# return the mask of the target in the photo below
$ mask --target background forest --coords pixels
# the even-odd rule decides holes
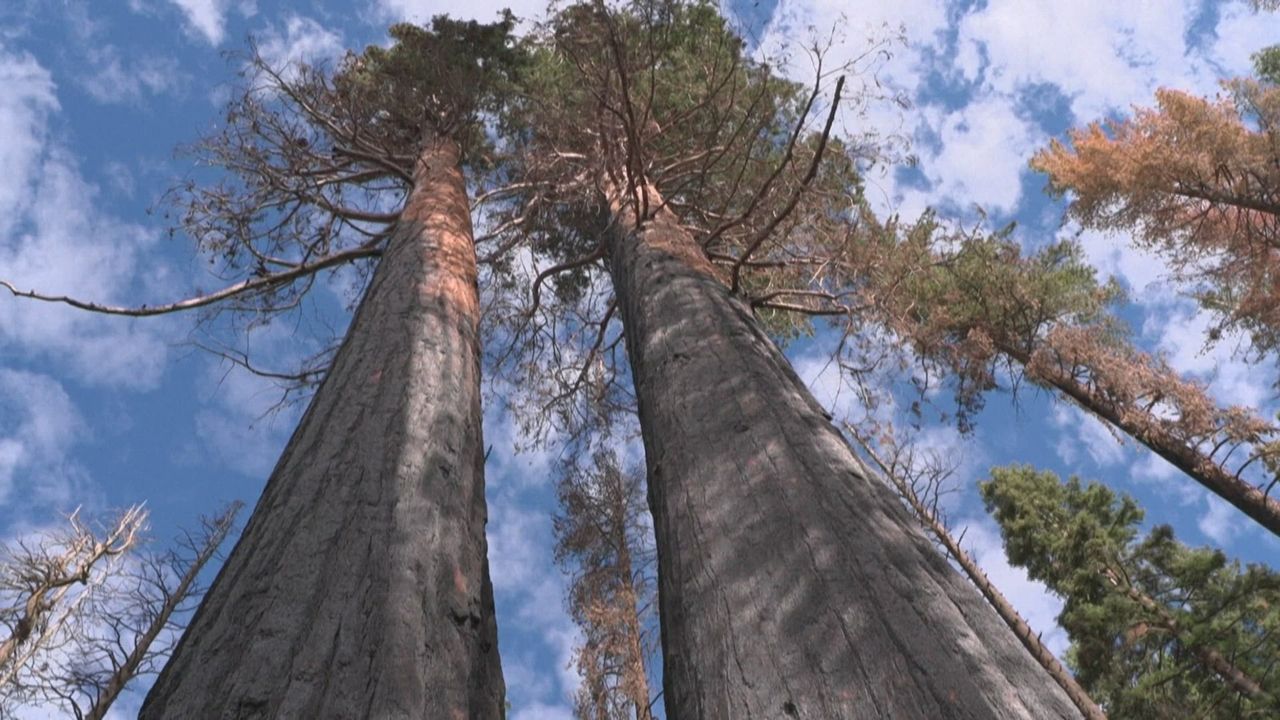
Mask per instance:
[[[757,131],[777,146],[738,178],[764,191],[707,211],[733,180],[710,173],[671,201],[734,290],[747,297],[800,376],[875,474],[904,481],[981,569],[1049,650],[1065,661],[1114,717],[1263,715],[1276,699],[1279,505],[1251,488],[1277,476],[1277,336],[1275,124],[1280,108],[1280,16],[1248,2],[774,2],[721,5],[756,72],[788,77]],[[383,199],[408,178],[394,151],[417,141],[395,135],[397,112],[441,102],[434,131],[456,137],[466,157],[480,255],[488,553],[508,710],[513,719],[646,716],[659,690],[652,521],[644,507],[643,458],[618,326],[601,255],[590,244],[602,221],[579,200],[588,153],[560,152],[592,131],[563,121],[588,102],[543,54],[520,60],[482,32],[463,41],[485,72],[445,77],[445,90],[467,87],[465,108],[379,80],[422,72],[391,46],[387,26],[440,15],[497,23],[500,5],[382,0],[354,13],[342,3],[199,0],[40,3],[18,1],[0,10],[0,278],[13,287],[153,312],[167,302],[270,276],[274,260],[225,240],[250,223],[219,179],[256,137],[291,139],[280,160],[300,176],[320,158],[386,150],[384,170],[352,180],[349,210],[282,180],[249,199],[285,196],[339,218],[328,227],[304,213],[259,237],[302,233],[327,253],[330,234],[366,232],[370,239],[307,280],[305,297],[291,286],[200,311],[127,319],[0,294],[0,532],[8,548],[0,595],[8,603],[33,581],[13,568],[46,561],[28,548],[86,552],[117,575],[81,604],[129,608],[122,623],[85,634],[106,659],[114,632],[131,636],[159,616],[159,648],[174,643],[177,624],[133,593],[208,584],[222,556],[203,564],[243,500],[252,509],[370,277],[370,247],[396,209]],[[338,108],[323,118],[380,129],[330,147],[242,91],[259,83],[303,89],[294,106],[320,98]],[[624,123],[631,141],[654,149],[647,172],[666,192],[677,184],[700,135],[657,121]],[[604,57],[618,51],[575,15],[547,27],[542,3],[512,4],[513,32]],[[63,717],[65,696],[13,692],[0,707],[16,717]],[[147,662],[109,716],[135,717],[156,668]],[[694,41],[672,43],[677,88],[681,60],[711,52]],[[431,36],[400,28],[396,47],[439,49]],[[766,115],[736,96],[724,122]],[[523,125],[522,154],[512,162],[500,137]],[[696,116],[674,93],[662,117]],[[11,640],[23,625],[20,609],[0,615]],[[796,248],[830,251],[831,261],[811,264]],[[0,645],[0,674],[23,645]],[[646,609],[631,627],[626,603]],[[177,598],[179,624],[194,600]]]

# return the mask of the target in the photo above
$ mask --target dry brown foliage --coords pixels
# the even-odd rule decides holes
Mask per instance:
[[[1093,123],[1070,133],[1070,144],[1055,140],[1032,159],[1032,167],[1049,174],[1051,191],[1070,194],[1069,215],[1087,228],[1133,232],[1136,243],[1163,256],[1177,280],[1220,318],[1213,337],[1230,328],[1249,331],[1256,355],[1276,350],[1280,335],[1280,88],[1245,79],[1228,83],[1229,94],[1214,101],[1167,88],[1156,92],[1156,108],[1137,108],[1129,119]]]
[[[575,715],[583,720],[648,720],[652,718],[648,663],[656,649],[652,632],[655,623],[654,558],[647,522],[643,472],[637,469],[623,470],[610,452],[595,453],[591,469],[566,468],[557,488],[562,509],[556,519],[557,559],[571,576],[568,602],[571,615],[583,633],[584,641],[576,650],[576,666],[584,681],[575,702]]]

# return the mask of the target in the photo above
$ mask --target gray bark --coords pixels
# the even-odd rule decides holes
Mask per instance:
[[[1051,651],[1041,641],[1039,636],[989,578],[970,554],[961,547],[960,543],[951,533],[942,519],[937,516],[906,480],[896,475],[891,467],[882,462],[872,449],[864,444],[864,449],[882,470],[885,480],[892,485],[912,509],[920,523],[929,530],[1006,624],[1015,634],[1026,649],[1060,686],[1080,711],[1086,720],[1106,720],[1106,715]]]
[[[937,554],[890,489],[867,478],[836,430],[743,302],[731,294],[669,209],[660,208],[637,230],[632,207],[615,201],[610,262],[638,398],[658,554],[664,688],[667,716],[681,719],[830,718],[1078,718],[1076,708],[972,587]],[[652,191],[648,207],[662,207]]]
[[[456,145],[440,141],[425,148],[401,219],[329,373],[286,448],[242,536],[147,699],[140,716],[146,719],[247,718],[499,718],[504,712],[504,693],[486,554],[475,259],[467,199]]]

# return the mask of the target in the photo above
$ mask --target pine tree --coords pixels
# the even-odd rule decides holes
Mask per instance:
[[[1260,358],[1280,348],[1280,203],[1275,190],[1280,181],[1280,168],[1276,165],[1275,134],[1280,128],[1280,94],[1266,50],[1255,57],[1259,79],[1240,79],[1224,83],[1230,94],[1213,101],[1173,89],[1158,90],[1155,108],[1138,108],[1130,118],[1092,123],[1069,134],[1069,144],[1055,140],[1032,159],[1032,167],[1047,174],[1051,193],[1071,194],[1068,215],[1087,229],[1132,232],[1135,243],[1163,257],[1178,282],[1218,319],[1213,334],[1242,329],[1251,338],[1253,354]]]
[[[1280,686],[1280,575],[1262,565],[1243,566],[1211,548],[1190,548],[1177,541],[1168,525],[1160,525],[1139,536],[1143,512],[1133,500],[1096,483],[1083,484],[1075,477],[1064,483],[1052,472],[1038,472],[1026,465],[992,469],[991,479],[979,485],[986,505],[1000,526],[1009,559],[1066,601],[1058,620],[1072,640],[1068,658],[1081,684],[1116,718],[1202,717],[1207,718],[1271,717],[1277,711]]]
[[[575,715],[581,720],[652,720],[649,661],[654,648],[652,633],[656,598],[652,573],[654,558],[645,511],[643,474],[633,469],[623,469],[614,453],[600,450],[592,455],[589,468],[566,467],[557,487],[561,510],[555,519],[557,561],[572,575],[568,596],[570,613],[584,635],[584,642],[576,651],[576,666],[584,681],[575,702]]]
[[[954,388],[961,429],[967,429],[970,416],[982,407],[1002,370],[1055,392],[1145,446],[1275,534],[1280,534],[1280,502],[1267,491],[1276,481],[1280,429],[1244,406],[1219,407],[1202,384],[1183,378],[1161,358],[1135,348],[1126,326],[1112,310],[1122,294],[1114,283],[1100,283],[1074,242],[1057,242],[1025,255],[1016,242],[1002,233],[952,233],[927,216],[909,228],[886,223],[882,231],[854,238],[849,284],[859,289],[867,316],[909,343],[927,378],[942,378]]]

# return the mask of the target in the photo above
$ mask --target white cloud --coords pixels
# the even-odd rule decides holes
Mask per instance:
[[[1001,94],[1013,95],[1025,84],[1052,83],[1070,98],[1077,121],[1086,121],[1149,98],[1158,85],[1164,84],[1182,87],[1212,85],[1212,75],[1201,61],[1185,55],[1184,39],[1197,2],[1142,2],[1118,3],[1107,0],[1081,0],[1069,3],[1028,3],[1015,0],[993,0],[960,20],[959,45],[978,47],[987,59],[983,75],[986,84]]]
[[[270,27],[259,39],[258,49],[264,59],[273,69],[292,68],[299,64],[312,64],[340,57],[345,49],[341,33],[327,28],[313,19],[291,14],[285,20],[283,32],[275,26]]]
[[[1067,227],[1074,234],[1090,264],[1099,270],[1101,278],[1114,277],[1125,285],[1130,299],[1140,304],[1147,305],[1168,302],[1175,297],[1174,291],[1161,280],[1168,274],[1164,264],[1150,253],[1137,249],[1132,243],[1128,235],[1094,230],[1081,231],[1075,225]]]
[[[873,142],[892,155],[901,150],[902,142],[915,131],[906,121],[907,111],[892,99],[913,99],[918,89],[923,50],[938,44],[938,35],[947,28],[947,3],[934,0],[906,0],[890,3],[867,0],[781,0],[760,38],[757,56],[793,79],[806,85],[813,82],[813,63],[807,48],[828,46],[823,54],[823,67],[828,70],[850,65],[844,99],[836,126],[838,132],[861,142]],[[891,177],[881,177],[882,167],[867,177],[871,197],[887,209],[914,212],[922,208],[902,206],[903,199]],[[867,53],[869,48],[880,43],[882,52]],[[897,41],[901,34],[906,46]],[[918,200],[916,194],[907,201]]]
[[[792,359],[792,366],[819,404],[831,414],[837,423],[846,420],[853,422],[860,420],[862,405],[853,388],[849,386],[838,363],[830,355],[819,351]]]
[[[0,165],[6,169],[0,176],[0,274],[23,289],[34,288],[48,294],[66,294],[101,302],[125,302],[138,299],[137,291],[167,291],[170,278],[166,264],[151,256],[159,234],[105,215],[97,206],[97,188],[83,180],[74,157],[50,133],[59,107],[49,73],[28,55],[0,52],[0,77],[7,91],[0,95]],[[0,300],[0,335],[25,351],[72,367],[83,382],[150,388],[157,381],[166,356],[166,347],[157,334],[172,324],[164,321],[139,322],[88,314],[67,307],[6,298]],[[139,265],[146,257],[148,274],[142,275]]]
[[[505,9],[510,9],[517,17],[525,20],[542,16],[548,5],[540,0],[486,0],[461,4],[452,4],[439,0],[379,0],[376,4],[378,13],[385,19],[396,21],[409,21],[421,24],[429,23],[434,16],[447,13],[452,17],[460,19],[473,19],[485,22],[493,22],[497,20],[500,12]]]
[[[1208,53],[1213,63],[1229,76],[1251,75],[1252,62],[1249,56],[1260,49],[1280,42],[1280,24],[1275,13],[1260,13],[1252,11],[1246,2],[1221,3],[1219,20],[1214,41]]]
[[[559,443],[558,436],[551,435],[536,447],[521,449],[529,440],[523,437],[514,413],[502,407],[501,399],[513,396],[519,391],[505,384],[493,388],[487,396],[495,401],[486,402],[483,430],[488,458],[485,466],[490,490],[516,491],[549,486],[557,469]]]
[[[523,708],[516,708],[511,720],[572,720],[573,714],[571,707],[563,705],[549,705],[541,702],[537,702]]]
[[[1027,159],[1041,143],[1041,136],[1034,124],[1018,116],[1010,99],[999,95],[984,94],[956,112],[942,112],[938,107],[925,107],[920,114],[924,123],[939,140],[935,148],[917,147],[921,169],[932,185],[924,202],[910,203],[909,207],[919,207],[944,200],[962,208],[977,205],[988,211],[1013,212],[1021,199],[1021,174],[1026,167]],[[917,191],[905,191],[908,196]]]
[[[1274,378],[1273,373],[1259,372],[1258,366],[1246,362],[1237,357],[1237,348],[1244,346],[1246,340],[1234,334],[1228,334],[1215,344],[1206,347],[1205,340],[1213,323],[1213,315],[1200,309],[1191,302],[1185,300],[1168,308],[1152,309],[1144,326],[1144,333],[1154,340],[1156,349],[1164,354],[1170,365],[1182,375],[1196,378],[1207,384],[1211,395],[1220,403],[1263,409],[1270,394],[1269,387]]]
[[[273,380],[247,371],[228,362],[209,360],[199,381],[199,393],[204,396],[203,406],[195,415],[196,433],[206,453],[219,463],[248,477],[266,478],[276,463],[288,437],[297,424],[303,409],[296,404],[280,407],[284,390]],[[253,347],[253,361],[267,367],[294,367],[305,350],[301,343],[294,343],[293,352],[283,350],[291,338],[281,323],[246,331],[243,347]]]
[[[29,182],[36,174],[41,161],[42,149],[47,140],[49,117],[60,108],[51,74],[28,54],[9,54],[0,49],[0,83],[6,90],[0,97],[0,164],[5,170],[0,176],[0,239],[8,236],[31,201]]]
[[[947,28],[947,3],[936,0],[905,0],[889,3],[876,0],[781,0],[760,44],[765,47],[776,46],[781,42],[806,40],[814,36],[826,37],[834,30],[841,33],[847,42],[834,48],[838,54],[833,56],[830,66],[835,66],[861,52],[868,37],[882,38],[887,30],[903,29],[911,46],[918,47],[935,42],[937,34]],[[885,67],[885,77],[912,80],[920,56],[913,51],[895,55]]]
[[[153,56],[142,56],[127,60],[114,45],[95,45],[86,48],[86,71],[76,77],[76,81],[97,101],[108,104],[136,102],[146,95],[160,95],[178,90],[187,80],[176,59]]]
[[[231,3],[227,0],[169,0],[172,4],[176,5],[185,15],[188,26],[212,45],[219,45],[224,37],[226,14]]]
[[[29,184],[25,230],[0,239],[0,268],[22,289],[34,288],[48,294],[65,294],[101,302],[129,302],[133,286],[153,280],[165,283],[164,263],[155,260],[152,266],[157,274],[151,278],[138,278],[139,265],[157,238],[142,228],[122,223],[98,212],[94,205],[97,190],[83,181],[71,157],[55,148],[46,157]],[[29,352],[41,352],[75,368],[83,381],[148,388],[157,382],[168,350],[156,333],[171,324],[163,321],[141,322],[90,314],[64,306],[37,303],[27,300],[7,299],[0,302],[0,336],[15,340]]]
[[[549,540],[551,536],[551,520],[547,513],[523,510],[518,503],[507,501],[500,495],[489,505],[490,520],[487,526],[487,538],[492,579],[496,590],[505,592],[520,589],[533,589],[539,579],[557,571],[543,561],[549,559]]]
[[[1069,466],[1077,465],[1083,456],[1080,449],[1100,468],[1115,466],[1124,459],[1125,448],[1111,430],[1093,415],[1082,410],[1078,406],[1062,401],[1054,405],[1051,423],[1061,432],[1055,449],[1062,461]]]
[[[546,507],[529,511],[529,495],[519,497],[513,492],[490,493],[490,520],[487,525],[488,555],[496,599],[500,609],[498,620],[502,641],[527,650],[521,654],[504,652],[503,664],[509,695],[531,705],[517,706],[515,718],[525,713],[569,711],[567,702],[577,690],[580,680],[573,662],[574,650],[582,637],[564,607],[567,582],[554,559],[551,517]],[[554,672],[548,672],[547,655],[556,657]],[[501,607],[516,607],[514,615],[501,613]],[[538,653],[527,652],[530,647],[541,647]],[[500,477],[498,473],[488,472],[488,478]]]
[[[83,476],[83,472],[68,457],[72,444],[86,436],[86,428],[70,397],[58,381],[46,375],[0,368],[0,506],[4,505],[15,491],[21,490],[23,504],[29,508],[38,504],[63,505],[71,499],[73,488]]]
[[[1221,547],[1226,547],[1241,531],[1246,525],[1240,521],[1239,511],[1225,501],[1215,495],[1208,493],[1203,493],[1207,507],[1206,512],[1197,520],[1197,525],[1202,533]]]
[[[1181,475],[1181,471],[1155,452],[1148,452],[1141,455],[1140,459],[1131,466],[1132,476],[1139,480],[1168,481]]]

